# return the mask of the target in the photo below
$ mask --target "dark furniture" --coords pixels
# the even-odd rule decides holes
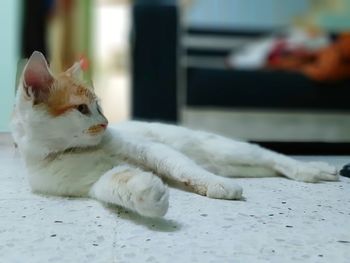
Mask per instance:
[[[244,70],[214,69],[189,67],[187,75],[187,105],[196,106],[210,106],[228,108],[226,107],[243,109],[245,108],[286,110],[317,110],[326,111],[350,110],[350,103],[348,103],[350,96],[350,82],[339,83],[335,85],[315,83],[301,74],[281,71],[258,70],[260,71]]]
[[[159,120],[169,122],[177,122],[177,56],[178,40],[177,36],[178,24],[178,11],[176,1],[165,1],[145,0],[143,1],[135,1],[132,12],[133,21],[131,41],[132,51],[132,115],[134,119],[153,120]]]

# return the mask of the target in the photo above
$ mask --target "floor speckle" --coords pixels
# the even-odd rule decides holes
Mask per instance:
[[[280,178],[248,179],[235,179],[244,189],[245,201],[233,201],[209,199],[201,196],[175,189],[170,189],[170,205],[168,214],[163,219],[147,219],[114,206],[104,205],[93,200],[42,196],[31,193],[25,175],[25,171],[18,155],[11,146],[0,142],[0,254],[1,262],[102,262],[133,262],[201,262],[238,262],[316,262],[348,263],[350,256],[350,179],[342,177],[340,182],[330,183],[307,184]],[[350,161],[350,157],[301,157],[305,160],[328,160],[339,167]]]

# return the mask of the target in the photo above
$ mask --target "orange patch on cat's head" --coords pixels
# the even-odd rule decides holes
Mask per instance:
[[[54,116],[58,116],[65,113],[70,110],[76,108],[78,105],[83,104],[89,105],[96,100],[95,94],[88,88],[82,84],[77,82],[71,77],[64,74],[60,74],[55,80],[51,88],[47,98],[46,105],[50,114]]]

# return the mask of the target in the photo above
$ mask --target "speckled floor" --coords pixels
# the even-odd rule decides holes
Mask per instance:
[[[281,178],[251,179],[236,179],[244,188],[245,201],[227,201],[210,199],[171,188],[170,208],[168,213],[164,219],[155,220],[145,219],[117,208],[105,206],[93,200],[45,197],[32,194],[25,178],[25,172],[17,154],[6,140],[0,140],[0,262],[104,262],[194,262],[279,262],[350,262],[350,180],[342,177],[340,182],[333,183],[305,184]],[[304,157],[304,159],[327,160],[339,167],[345,163],[350,161],[350,157]]]

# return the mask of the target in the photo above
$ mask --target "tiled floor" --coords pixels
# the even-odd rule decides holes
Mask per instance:
[[[155,220],[145,219],[117,208],[105,206],[95,201],[86,199],[70,199],[35,195],[31,193],[25,177],[25,170],[7,137],[0,136],[0,262],[132,262],[261,262],[349,262],[350,256],[350,180],[342,177],[340,182],[332,183],[308,184],[292,181],[282,178],[250,179],[236,179],[244,188],[245,201],[227,201],[210,199],[171,188],[170,206],[169,211],[164,219]],[[338,166],[350,161],[350,157],[310,157],[303,159],[326,160]]]

